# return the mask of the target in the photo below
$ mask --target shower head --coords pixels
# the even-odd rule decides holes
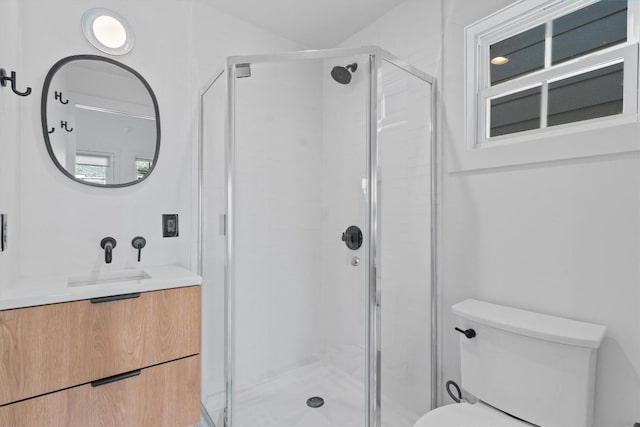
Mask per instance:
[[[331,74],[332,78],[337,82],[344,85],[349,84],[352,78],[352,74],[351,73],[357,71],[358,63],[353,63],[344,67],[340,66],[336,66],[332,69]]]

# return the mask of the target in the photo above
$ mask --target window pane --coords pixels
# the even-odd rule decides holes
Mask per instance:
[[[625,42],[627,33],[627,0],[604,0],[559,18],[553,21],[552,62],[554,64],[617,44]]]
[[[492,85],[502,82],[533,71],[544,68],[545,42],[545,25],[539,26],[501,41],[490,46],[490,56],[491,60],[490,73],[490,80]],[[506,58],[507,62],[500,61],[500,58]]]
[[[75,177],[88,182],[103,184],[109,184],[108,180],[109,170],[111,166],[109,156],[105,156],[88,154],[80,154],[76,153]]]
[[[623,110],[623,87],[624,67],[621,63],[555,82],[549,84],[548,125],[550,126],[607,116],[621,114]]]
[[[534,88],[497,98],[491,99],[490,124],[490,137],[508,134],[528,130],[540,128],[541,92],[540,86]]]
[[[139,180],[145,177],[146,175],[149,171],[152,165],[152,161],[147,159],[136,159],[137,179]]]

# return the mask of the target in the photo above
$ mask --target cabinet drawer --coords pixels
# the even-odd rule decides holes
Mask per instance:
[[[168,426],[175,427],[196,424],[200,418],[200,355],[186,358],[144,369],[138,375],[94,387],[91,383],[0,407],[0,426],[24,427],[31,426],[115,426]]]
[[[94,380],[200,353],[200,286],[188,287],[141,293],[139,297],[98,303],[87,300],[10,310],[0,311],[0,405],[89,382]]]

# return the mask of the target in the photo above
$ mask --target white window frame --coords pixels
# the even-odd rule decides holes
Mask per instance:
[[[545,68],[491,86],[489,77],[490,65],[490,45],[599,1],[595,0],[577,0],[569,2],[561,0],[521,0],[465,28],[465,132],[464,143],[450,168],[451,171],[475,169],[639,150],[640,146],[635,129],[638,124],[638,43],[640,32],[640,2],[628,0],[627,41],[617,45],[551,66],[551,33],[548,25],[545,43]],[[548,87],[549,83],[617,63],[624,62],[624,86],[622,114],[546,127],[547,91],[542,90],[541,128],[488,138],[490,98],[503,96],[538,86]],[[610,137],[598,144],[591,141],[580,144],[580,140],[584,140],[583,132],[596,131],[601,133],[611,126],[620,126],[621,137],[612,142]]]

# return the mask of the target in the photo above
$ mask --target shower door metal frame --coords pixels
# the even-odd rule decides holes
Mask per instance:
[[[381,390],[380,385],[381,329],[380,300],[381,284],[376,272],[379,261],[379,235],[380,191],[378,180],[380,175],[379,124],[382,117],[378,107],[383,91],[381,83],[383,60],[430,84],[431,92],[431,127],[430,131],[431,157],[431,228],[430,232],[431,260],[430,294],[431,298],[431,409],[437,407],[437,391],[439,362],[438,357],[437,243],[438,151],[436,137],[436,80],[432,77],[375,45],[352,49],[313,50],[272,54],[228,57],[226,67],[215,76],[200,93],[199,156],[198,221],[197,263],[198,273],[202,275],[202,208],[204,121],[202,110],[204,97],[209,89],[226,73],[226,106],[225,153],[226,175],[225,280],[225,381],[226,403],[224,414],[224,427],[231,427],[233,423],[234,356],[235,352],[233,310],[235,302],[234,281],[235,255],[234,251],[235,225],[234,189],[235,185],[235,69],[239,65],[336,58],[360,55],[369,55],[370,85],[368,95],[367,177],[369,186],[368,197],[367,234],[368,267],[367,276],[367,319],[365,344],[367,353],[365,370],[366,378],[366,411],[365,418],[367,427],[381,427]]]

